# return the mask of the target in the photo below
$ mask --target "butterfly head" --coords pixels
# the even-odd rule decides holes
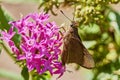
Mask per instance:
[[[80,27],[79,26],[79,22],[73,21],[72,22],[71,27],[74,28]]]

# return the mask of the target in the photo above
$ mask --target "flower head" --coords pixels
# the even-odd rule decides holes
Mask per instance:
[[[42,13],[38,14],[36,13],[32,13],[34,14],[30,14],[23,18],[17,21],[13,21],[8,23],[12,25],[8,33],[3,31],[1,32],[2,36],[2,39],[8,42],[10,47],[17,57],[17,59],[21,61],[25,60],[26,61],[26,65],[29,71],[34,70],[35,70],[40,74],[44,73],[44,72],[48,71],[52,74],[63,74],[65,68],[59,60],[59,56],[61,52],[60,48],[62,43],[62,38],[60,34],[59,35],[59,30],[57,24],[56,26],[55,22],[48,22],[49,16],[48,14]],[[18,33],[21,37],[21,39],[20,43],[19,48],[15,45],[14,41],[12,41],[13,36],[14,38],[15,33],[14,28],[17,29],[17,35]]]

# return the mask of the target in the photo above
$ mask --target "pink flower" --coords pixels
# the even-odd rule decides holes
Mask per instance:
[[[59,56],[61,52],[60,48],[62,43],[62,38],[60,34],[59,35],[59,30],[57,24],[56,26],[55,22],[48,22],[49,16],[48,14],[42,13],[38,14],[36,13],[32,13],[34,14],[30,14],[23,18],[17,21],[13,21],[8,23],[12,25],[9,31],[7,32],[1,32],[2,37],[0,38],[8,42],[10,47],[17,57],[17,59],[21,61],[25,60],[26,61],[26,65],[29,71],[33,70],[37,70],[38,73],[41,74],[47,71],[48,71],[52,74],[51,75],[55,74],[59,74],[62,75],[64,73],[65,69],[60,60],[59,61]],[[14,29],[16,28],[17,30],[17,35],[18,33],[21,37],[21,39],[20,43],[19,48],[15,45],[14,41],[12,41],[13,36],[14,38],[15,33]]]

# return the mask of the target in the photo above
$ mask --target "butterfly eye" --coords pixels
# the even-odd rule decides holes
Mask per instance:
[[[73,27],[75,25],[72,24],[69,26]]]

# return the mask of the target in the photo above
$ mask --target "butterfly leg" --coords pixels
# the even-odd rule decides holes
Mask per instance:
[[[64,34],[66,31],[64,27],[62,25],[59,29],[62,29],[60,30],[59,31],[59,33],[62,35],[60,36],[64,36]]]

